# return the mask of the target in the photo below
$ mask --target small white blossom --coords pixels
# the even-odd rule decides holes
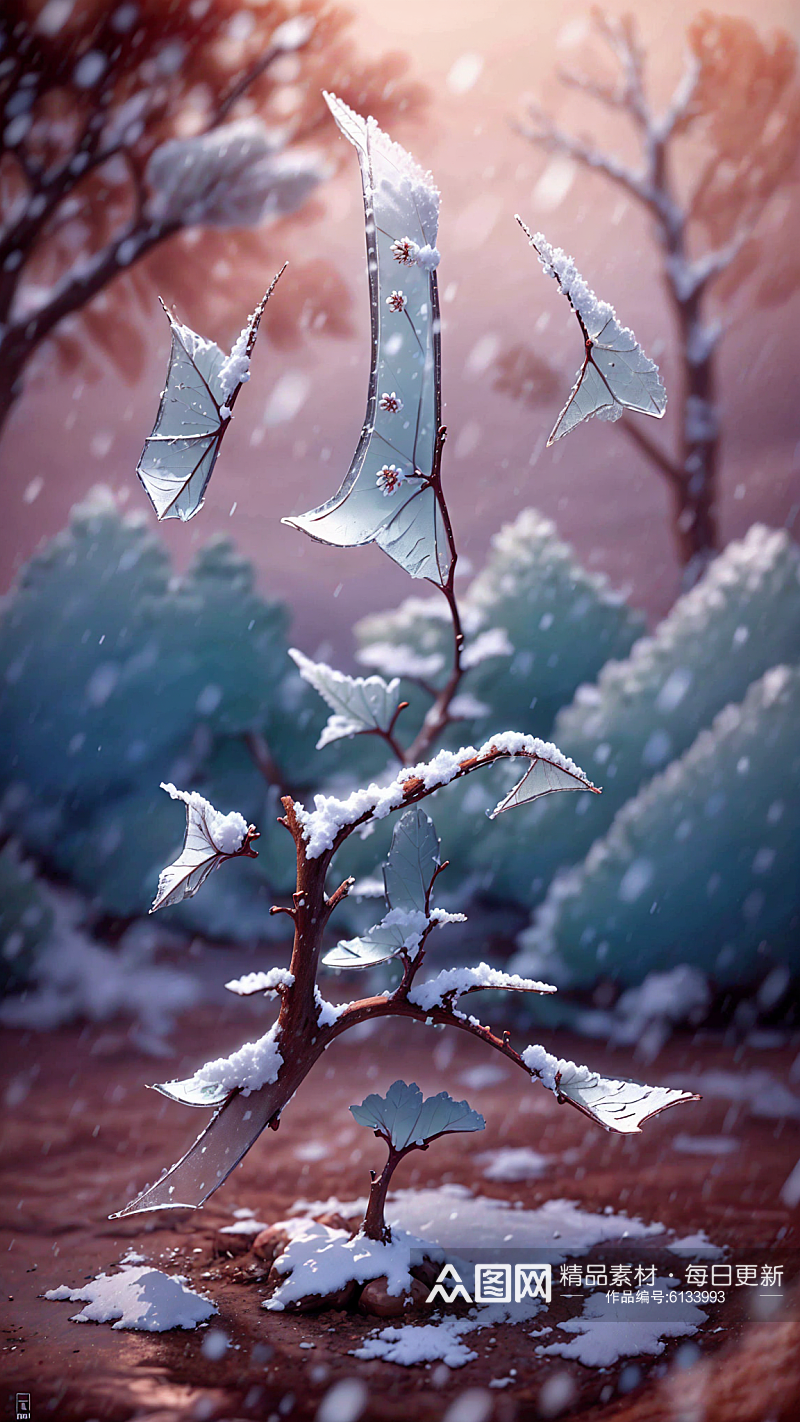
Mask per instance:
[[[391,252],[396,261],[402,265],[409,266],[414,264],[419,250],[418,244],[408,237],[404,237],[393,242],[391,248]]]
[[[379,403],[379,407],[382,411],[393,414],[398,413],[403,409],[403,401],[394,391],[390,393],[383,393],[380,398]]]
[[[386,303],[393,312],[401,313],[405,308],[407,304],[407,299],[401,290],[393,290],[388,298],[386,298]]]
[[[400,484],[406,480],[409,476],[394,464],[386,464],[378,471],[376,482],[386,496],[392,494]]]

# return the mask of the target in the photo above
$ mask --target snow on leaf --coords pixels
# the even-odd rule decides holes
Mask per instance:
[[[365,424],[349,470],[335,497],[307,513],[283,519],[319,541],[344,548],[375,542],[414,578],[426,578],[441,586],[447,579],[451,558],[441,510],[430,480],[441,417],[439,378],[440,327],[436,273],[439,195],[430,176],[424,173],[405,150],[390,140],[372,118],[364,119],[331,94],[326,101],[342,133],[357,149],[361,169],[366,223],[372,335],[372,357]],[[379,392],[392,390],[400,408],[379,403]],[[391,466],[395,472],[390,484],[380,473]],[[402,303],[395,288],[399,279],[402,284]]]
[[[632,1081],[607,1078],[592,1072],[588,1080],[556,1082],[556,1095],[568,1101],[605,1128],[623,1134],[640,1132],[642,1123],[654,1115],[672,1105],[700,1099],[691,1092],[663,1087],[652,1087]]]
[[[453,1007],[461,996],[472,992],[493,988],[513,991],[552,994],[558,990],[553,986],[537,980],[527,979],[495,969],[483,962],[474,967],[443,970],[433,978],[413,985],[408,992],[409,1001],[426,1011],[443,1006],[446,1000]]]
[[[583,778],[546,759],[538,757],[532,760],[521,781],[503,798],[488,817],[493,819],[508,809],[520,806],[557,791],[575,791],[590,790],[596,793],[601,793]]]
[[[423,1100],[422,1090],[414,1083],[409,1084],[397,1079],[383,1097],[375,1093],[368,1095],[359,1106],[351,1106],[350,1110],[356,1121],[386,1138],[396,1150],[403,1150],[412,1145],[421,1145],[446,1133],[469,1132],[485,1129],[485,1120],[464,1101],[457,1102],[445,1092]]]
[[[640,1132],[641,1124],[652,1116],[672,1105],[701,1099],[690,1091],[645,1085],[630,1080],[605,1077],[583,1065],[557,1058],[538,1045],[530,1045],[521,1053],[522,1060],[532,1076],[536,1077],[562,1101],[569,1102],[606,1129],[625,1134]]]
[[[326,967],[341,969],[367,967],[383,962],[404,950],[413,956],[417,951],[423,933],[428,925],[429,920],[424,913],[407,913],[401,910],[390,912],[376,925],[360,936],[349,940],[342,940],[321,959]]]
[[[297,649],[290,649],[289,654],[297,666],[301,676],[315,689],[334,713],[329,719],[317,744],[317,750],[337,739],[375,730],[388,731],[397,709],[399,680],[395,678],[389,683],[379,676],[353,678],[322,663],[315,663]]]
[[[546,274],[554,278],[575,312],[583,334],[586,346],[584,360],[569,398],[548,440],[548,446],[594,415],[607,420],[617,420],[626,409],[659,418],[665,414],[667,397],[657,366],[644,352],[631,330],[620,325],[612,305],[598,299],[577,271],[574,262],[559,248],[553,248],[541,233],[532,234],[521,219],[516,218],[537,254]]]
[[[177,322],[164,306],[171,327],[172,341],[166,384],[151,435],[147,439],[136,471],[160,521],[166,518],[190,519],[200,510],[240,388],[249,378],[249,364],[263,311],[280,276],[279,272],[227,356],[217,345]]]
[[[157,893],[150,912],[175,904],[196,894],[209,875],[226,860],[241,853],[248,837],[248,824],[237,811],[224,816],[197,792],[179,791],[173,784],[163,783],[161,787],[174,799],[183,801],[186,806],[186,828],[183,846],[178,858],[160,873]],[[248,850],[248,854],[255,858],[255,851]]]
[[[420,807],[416,806],[404,814],[394,828],[388,859],[383,869],[384,886],[388,912],[380,922],[359,938],[341,941],[323,957],[323,963],[331,968],[365,967],[384,961],[404,950],[414,957],[423,934],[432,922],[442,921],[429,910],[430,890],[440,864],[440,843],[432,821]]]
[[[308,811],[296,801],[293,809],[303,830],[307,857],[314,858],[332,847],[342,830],[368,820],[379,820],[401,807],[408,796],[430,791],[449,784],[454,780],[503,758],[524,758],[534,761],[543,761],[580,783],[578,788],[599,793],[579,768],[553,744],[519,732],[507,731],[496,734],[479,748],[468,746],[455,751],[443,749],[430,761],[402,769],[389,784],[380,786],[375,783],[352,792],[346,799],[316,794],[314,811]],[[548,793],[543,789],[537,789],[536,794]]]

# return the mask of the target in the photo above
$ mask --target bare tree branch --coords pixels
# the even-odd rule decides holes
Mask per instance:
[[[565,154],[589,169],[601,172],[624,189],[636,199],[650,205],[654,202],[656,195],[646,181],[644,175],[633,170],[616,157],[604,153],[587,142],[572,135],[547,117],[537,106],[531,106],[529,112],[535,126],[515,125],[519,134],[549,151]]]
[[[640,425],[624,417],[618,426],[625,434],[649,459],[672,487],[676,488],[681,487],[683,482],[680,469],[660,447],[646,434],[642,430]]]

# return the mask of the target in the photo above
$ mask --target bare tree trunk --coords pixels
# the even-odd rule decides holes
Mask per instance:
[[[683,301],[673,297],[679,333],[679,351],[682,368],[682,386],[680,402],[679,460],[680,480],[673,485],[674,533],[684,573],[684,588],[694,585],[719,549],[719,534],[716,506],[718,493],[719,427],[715,405],[716,377],[713,341],[708,341],[701,315],[701,294],[697,294]]]

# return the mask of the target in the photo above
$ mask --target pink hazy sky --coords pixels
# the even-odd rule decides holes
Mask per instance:
[[[559,65],[582,62],[587,6],[513,0],[500,7],[487,0],[408,0],[400,7],[377,0],[355,0],[353,38],[364,53],[399,49],[411,56],[410,74],[431,86],[429,118],[396,133],[433,172],[443,193],[440,235],[445,417],[450,433],[445,466],[446,485],[461,554],[478,567],[492,532],[524,506],[533,505],[554,518],[587,567],[604,571],[654,616],[666,611],[675,594],[678,576],[668,529],[666,491],[617,429],[592,421],[549,452],[542,446],[563,400],[531,410],[492,390],[491,353],[524,340],[559,366],[565,399],[582,354],[579,331],[554,285],[546,281],[512,218],[516,211],[573,254],[585,276],[660,361],[668,388],[674,377],[669,323],[646,219],[600,178],[578,175],[558,202],[557,184],[539,182],[550,160],[526,144],[509,125],[526,95],[536,95],[570,127],[590,132],[597,112],[554,78]],[[325,190],[326,218],[288,232],[285,257],[306,260],[323,254],[333,261],[351,290],[357,334],[351,341],[314,338],[298,351],[279,355],[262,340],[201,513],[189,525],[165,524],[163,534],[180,564],[211,532],[226,531],[256,564],[263,590],[284,596],[295,608],[295,636],[312,653],[329,640],[345,653],[352,620],[427,587],[410,581],[376,549],[330,550],[281,525],[280,516],[314,506],[336,490],[348,466],[363,419],[368,360],[368,316],[359,173],[354,156]],[[0,534],[0,583],[5,586],[38,542],[64,525],[70,506],[96,483],[106,483],[134,506],[150,512],[135,475],[136,462],[154,415],[166,365],[168,337],[160,312],[153,311],[151,360],[138,386],[130,389],[111,371],[89,386],[43,372],[30,380],[0,447],[4,512]],[[756,313],[744,302],[734,304],[720,362],[720,400],[724,432],[721,510],[725,538],[742,533],[756,517],[774,525],[792,521],[800,499],[800,424],[797,395],[799,297],[779,309]],[[654,92],[665,98],[679,72],[683,30],[696,5],[640,0],[634,7],[650,54]],[[798,33],[798,10],[789,0],[709,7]],[[281,379],[306,396],[292,419],[276,420],[271,394]],[[625,149],[626,132],[603,119],[594,134]],[[673,432],[669,412],[662,427],[647,425],[666,441]],[[476,82],[464,90],[472,56]],[[241,296],[243,313],[257,293]]]

